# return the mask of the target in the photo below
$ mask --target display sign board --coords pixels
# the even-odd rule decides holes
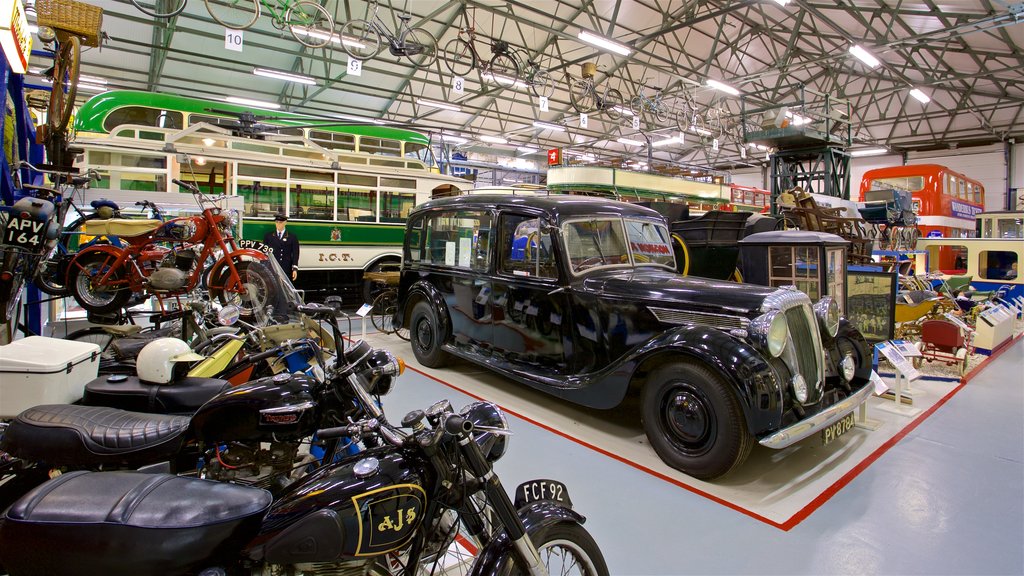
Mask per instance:
[[[918,349],[912,342],[904,340],[892,340],[891,343],[905,358],[910,358],[922,356],[921,352]]]
[[[944,313],[945,318],[955,324],[963,330],[968,333],[973,331],[973,329],[963,322],[963,320],[951,312]]]
[[[539,96],[538,106],[540,111],[545,112],[549,111],[549,98],[546,96]]]
[[[550,165],[560,165],[562,162],[562,156],[561,149],[558,148],[548,149],[547,156],[549,166]]]
[[[349,57],[347,65],[347,74],[351,76],[361,76],[362,63],[361,60]]]
[[[982,207],[972,205],[955,200],[951,200],[952,208],[952,216],[957,218],[968,219],[973,221],[978,213],[982,212]]]
[[[892,342],[886,341],[875,345],[878,352],[886,358],[893,366],[897,370],[906,378],[911,381],[921,377],[920,373]]]
[[[465,79],[460,76],[454,76],[452,79],[452,92],[456,94],[464,94],[465,90]]]
[[[243,50],[243,31],[239,30],[227,29],[226,27],[225,32],[225,49],[233,51],[242,52]]]
[[[31,53],[32,35],[29,31],[24,6],[21,0],[0,0],[0,45],[11,69],[14,73],[23,74],[27,71],[29,57]]]

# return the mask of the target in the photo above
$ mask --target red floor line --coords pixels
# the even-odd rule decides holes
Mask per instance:
[[[776,522],[740,506],[675,479],[553,428],[502,406],[502,410],[543,429],[691,492],[781,530],[788,531],[798,525],[872,464],[960,391],[965,385],[993,360],[1009,349],[1011,344],[1020,339],[1023,335],[1019,335],[998,348],[985,360],[963,378],[961,383],[869,455],[795,514],[783,523]],[[407,368],[454,390],[479,400],[486,399],[416,368],[407,365]]]

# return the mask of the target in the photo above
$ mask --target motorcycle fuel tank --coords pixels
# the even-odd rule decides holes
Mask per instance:
[[[426,493],[423,487],[425,472],[416,464],[390,447],[365,451],[312,474],[275,502],[265,517],[260,534],[246,553],[252,558],[274,564],[295,564],[315,562],[332,562],[384,554],[406,545],[414,535],[422,520],[427,503]]]
[[[249,382],[222,392],[204,404],[192,418],[192,428],[197,439],[206,442],[284,439],[290,437],[310,436],[317,430],[316,400],[312,392],[317,382],[306,375],[283,373]]]

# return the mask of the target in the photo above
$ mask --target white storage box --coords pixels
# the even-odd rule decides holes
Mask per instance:
[[[26,409],[43,404],[64,404],[76,402],[82,397],[85,385],[97,377],[100,361],[100,348],[97,344],[44,337],[31,336],[0,347],[0,418],[6,419],[13,418]]]

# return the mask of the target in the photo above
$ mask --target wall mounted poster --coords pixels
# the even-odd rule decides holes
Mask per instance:
[[[848,271],[848,302],[847,319],[859,329],[869,343],[875,343],[892,339],[894,335],[896,296],[896,274],[886,272]]]

